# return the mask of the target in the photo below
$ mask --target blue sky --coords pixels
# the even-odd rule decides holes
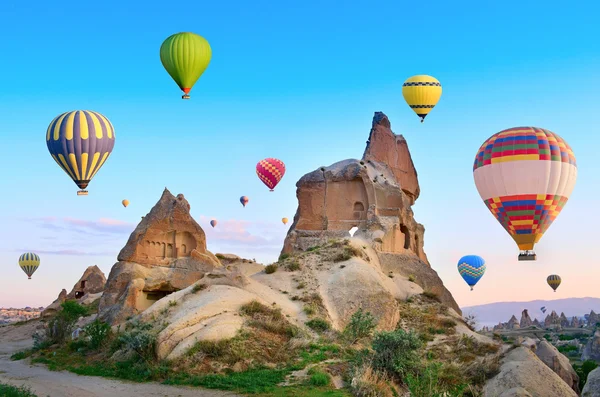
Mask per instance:
[[[2,174],[0,263],[3,267],[0,306],[48,305],[62,288],[70,289],[87,266],[96,264],[108,274],[132,228],[157,200],[166,185],[174,194],[183,193],[191,204],[193,214],[207,232],[209,250],[232,252],[268,263],[277,257],[287,229],[279,220],[283,217],[293,218],[296,209],[295,182],[305,173],[338,160],[361,157],[375,110],[386,112],[394,131],[406,136],[419,176],[422,194],[414,208],[417,220],[426,226],[425,248],[431,262],[461,306],[495,301],[596,295],[600,275],[597,245],[598,161],[594,144],[600,123],[597,94],[600,87],[600,48],[595,27],[599,6],[561,7],[545,2],[504,1],[487,6],[477,2],[431,2],[423,9],[410,2],[306,1],[292,7],[291,2],[253,1],[159,3],[106,1],[97,3],[66,1],[52,3],[9,1],[0,6],[3,61],[0,65],[0,133],[4,144],[0,164]],[[471,163],[481,143],[496,131],[520,125],[543,127],[558,133],[574,148],[580,175],[569,203],[539,244],[537,263],[516,262],[517,247],[481,202],[473,182]],[[112,155],[90,184],[88,197],[76,197],[76,186],[50,157],[44,138],[48,124],[59,113],[78,109],[95,110],[109,118],[117,131]],[[210,64],[186,102],[160,63],[158,52],[163,39],[178,31],[193,31],[207,38],[214,53]],[[401,84],[414,74],[431,74],[443,84],[443,97],[423,125],[402,99]],[[487,259],[489,269],[472,294],[456,272],[456,262],[463,254],[478,254]],[[287,174],[272,194],[255,176],[254,165],[264,157],[278,157],[286,163]],[[42,266],[29,281],[15,263],[22,250],[35,250],[42,258]],[[552,271],[563,275],[563,286],[554,295],[544,279]],[[211,216],[219,219],[218,233],[207,224]],[[242,194],[251,197],[246,209],[237,202]],[[125,197],[132,202],[126,210],[120,204]]]

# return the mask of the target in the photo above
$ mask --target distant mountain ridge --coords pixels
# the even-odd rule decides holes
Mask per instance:
[[[584,298],[569,298],[554,300],[537,300],[525,302],[497,302],[488,304],[462,307],[463,314],[467,315],[471,314],[475,315],[477,322],[477,327],[490,326],[496,325],[500,322],[505,322],[514,315],[519,319],[523,310],[527,309],[532,319],[535,318],[542,320],[553,310],[559,314],[563,311],[569,319],[573,316],[582,317],[593,309],[596,313],[600,312],[600,298],[586,297]],[[545,306],[546,310],[545,314],[542,313],[541,308]]]

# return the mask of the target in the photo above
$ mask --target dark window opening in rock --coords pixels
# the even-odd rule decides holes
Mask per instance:
[[[354,211],[364,211],[364,206],[362,202],[355,202],[354,205]]]
[[[83,291],[76,291],[75,294],[75,299],[79,299],[80,298],[84,295]]]
[[[147,300],[157,301],[169,295],[175,291],[144,291]]]
[[[419,240],[418,236],[415,236],[415,251],[418,256],[420,253],[420,249]]]
[[[410,233],[408,229],[405,225],[402,224],[400,227],[400,231],[404,234],[404,249],[409,249],[410,247]]]
[[[182,254],[186,254],[186,245],[184,244],[182,244],[181,247]]]
[[[161,246],[161,255],[164,259],[166,256],[165,256],[166,254],[166,247],[165,243],[162,243]]]
[[[174,256],[173,253],[173,246],[172,244],[168,244],[167,246],[166,257],[171,258]]]
[[[86,284],[86,280],[83,280],[81,283],[81,288],[84,289]]]

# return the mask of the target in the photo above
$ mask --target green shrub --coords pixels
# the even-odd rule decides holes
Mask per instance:
[[[152,325],[148,323],[141,323],[137,322],[133,324],[133,329],[125,332],[118,337],[118,344],[112,348],[117,348],[135,352],[138,356],[148,362],[155,359],[156,335],[152,331]]]
[[[37,397],[37,395],[32,392],[31,389],[25,386],[21,386],[19,387],[7,384],[0,383],[0,396],[5,397]]]
[[[422,295],[432,300],[439,302],[441,302],[439,296],[435,293],[431,291],[427,291],[427,290],[423,292]]]
[[[89,337],[90,343],[90,347],[93,349],[97,349],[102,346],[105,341],[107,340],[111,333],[111,329],[110,325],[97,319],[85,327],[85,334]]]
[[[352,345],[361,339],[371,336],[373,332],[377,325],[374,316],[369,312],[363,312],[362,308],[355,312],[352,316],[348,324],[343,332],[345,336]]]
[[[331,328],[330,323],[323,319],[316,318],[306,322],[307,326],[314,330],[318,332],[323,332],[328,330]]]
[[[330,384],[330,379],[329,375],[314,367],[307,372],[307,374],[311,377],[307,380],[309,384],[315,386],[326,386]]]
[[[415,282],[415,276],[411,274],[410,276],[409,274],[408,280],[411,282]]]
[[[49,323],[46,329],[46,339],[45,341],[51,344],[56,343],[63,343],[71,334],[75,324],[79,318],[89,314],[89,309],[73,300],[69,300],[62,303],[62,308]],[[42,341],[38,341],[40,344]]]
[[[423,346],[417,334],[413,332],[407,332],[401,329],[388,332],[381,332],[376,334],[372,343],[372,347],[374,351],[373,362],[374,369],[382,370],[393,376],[402,379],[408,374],[417,370],[419,366],[419,357],[418,350]]]
[[[270,264],[265,267],[265,273],[267,274],[271,274],[277,271],[278,267],[277,264]]]
[[[296,271],[301,269],[299,262],[295,261],[294,261],[290,263],[286,267],[288,271]]]
[[[580,365],[573,365],[573,367],[579,377],[579,389],[582,390],[584,386],[587,381],[588,374],[599,366],[595,361],[591,360],[587,360]]]
[[[193,288],[192,287],[192,292],[195,293],[196,293],[203,290],[207,288],[207,285],[205,284],[195,284]]]
[[[290,255],[286,253],[284,253],[280,255],[278,260],[281,261],[285,260],[285,259],[289,258]]]
[[[441,381],[440,383],[440,370],[443,364],[439,363],[431,363],[417,374],[408,373],[405,379],[405,382],[409,389],[412,397],[462,397],[467,386],[462,384],[454,387],[445,387]]]

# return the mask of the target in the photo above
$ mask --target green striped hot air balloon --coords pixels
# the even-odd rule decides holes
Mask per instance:
[[[160,58],[163,66],[179,87],[184,92],[183,99],[190,99],[189,93],[194,85],[207,68],[210,62],[212,54],[211,48],[207,40],[197,34],[189,32],[182,32],[169,36],[162,44],[160,50]]]
[[[34,253],[23,253],[19,258],[18,262],[21,269],[25,272],[30,280],[34,272],[36,271],[40,264],[40,259],[38,255]]]

